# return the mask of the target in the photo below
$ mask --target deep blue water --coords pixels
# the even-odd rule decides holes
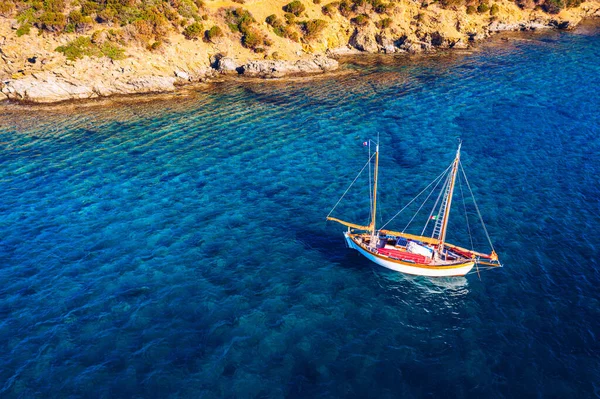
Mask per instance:
[[[218,84],[186,96],[143,103],[122,102],[114,106],[60,109],[4,107],[0,119],[0,398],[62,397],[157,398],[280,397],[600,397],[600,158],[600,35],[592,29],[578,32],[524,36],[483,46],[474,52],[410,59],[369,58],[367,62],[346,66],[344,74],[312,80]],[[451,162],[459,136],[463,141],[463,162],[504,268],[456,279],[431,279],[399,275],[370,263],[344,247],[341,227],[323,219],[367,159],[362,142],[379,134],[381,142],[380,221],[386,220]],[[368,219],[367,185],[359,183],[336,211],[336,216],[362,223]],[[451,217],[450,240],[468,246],[458,205]],[[486,244],[480,229],[476,244]]]

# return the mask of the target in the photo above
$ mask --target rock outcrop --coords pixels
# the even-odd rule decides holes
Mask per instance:
[[[233,58],[229,57],[219,57],[216,62],[216,70],[221,73],[227,74],[230,73],[237,73],[238,66]]]
[[[109,96],[119,94],[149,93],[170,92],[175,90],[176,77],[163,77],[153,76],[137,77],[126,80],[98,81],[85,82],[73,79],[69,80],[51,74],[37,75],[37,74],[18,79],[3,81],[0,91],[6,98],[25,102],[42,103],[51,103],[69,100],[86,99]]]
[[[302,59],[294,62],[278,60],[258,60],[247,63],[240,68],[240,73],[245,76],[254,77],[273,78],[291,75],[321,73],[337,69],[339,65],[336,60],[323,56],[318,56],[310,59]]]

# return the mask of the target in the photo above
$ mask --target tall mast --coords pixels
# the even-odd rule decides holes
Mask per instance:
[[[377,142],[376,149],[376,153],[374,173],[374,184],[373,201],[372,218],[370,226],[373,236],[375,233],[376,216],[377,202],[377,197],[378,175],[378,169],[379,149],[379,145]]]
[[[462,142],[460,142],[458,148],[453,166],[451,179],[450,183],[450,187],[446,201],[446,207],[443,214],[442,228],[439,235],[440,239],[440,243],[438,252],[441,254],[443,252],[446,234],[448,221],[450,212],[454,189],[460,158],[460,153]]]

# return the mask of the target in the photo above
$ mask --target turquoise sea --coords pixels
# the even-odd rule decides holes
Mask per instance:
[[[482,45],[475,50],[411,58],[367,57],[345,65],[341,73],[321,78],[271,82],[221,83],[190,93],[149,101],[118,101],[113,105],[26,108],[3,104],[0,116],[0,398],[312,398],[316,397],[397,398],[437,397],[478,398],[557,397],[587,398],[600,396],[600,30],[588,26],[573,32],[520,35]],[[376,266],[344,247],[342,228],[324,218],[368,158],[363,142],[379,136],[381,144],[380,221],[386,221],[452,161],[459,137],[463,140],[463,163],[504,268],[453,280],[404,276]],[[368,218],[368,186],[359,180],[334,215],[363,224]],[[459,205],[451,213],[449,241],[469,246]],[[472,218],[477,247],[487,251],[485,237]],[[407,220],[400,217],[394,227],[402,229]]]

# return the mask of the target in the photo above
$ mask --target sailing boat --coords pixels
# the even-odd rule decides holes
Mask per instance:
[[[361,171],[325,219],[339,223],[349,228],[344,234],[347,245],[356,250],[368,259],[389,269],[408,274],[437,277],[464,276],[476,266],[478,274],[480,268],[487,269],[501,266],[478,208],[473,195],[473,201],[492,251],[488,254],[474,251],[446,242],[447,227],[459,170],[460,169],[472,196],[471,189],[460,161],[461,144],[460,142],[453,163],[381,228],[376,228],[378,175],[379,170],[379,143],[375,143],[375,152],[371,155],[371,141],[369,141],[369,159]],[[374,156],[374,181],[371,200],[371,220],[369,225],[361,225],[344,221],[330,216],[353,184],[368,165],[370,176],[371,161]],[[420,210],[441,182],[443,183],[435,204],[420,235],[409,234],[404,231],[394,231],[383,228],[390,222],[433,185],[436,184],[419,209]],[[430,237],[424,235],[430,221],[435,221]],[[470,233],[467,217],[467,226]],[[462,195],[462,183],[460,187]]]

